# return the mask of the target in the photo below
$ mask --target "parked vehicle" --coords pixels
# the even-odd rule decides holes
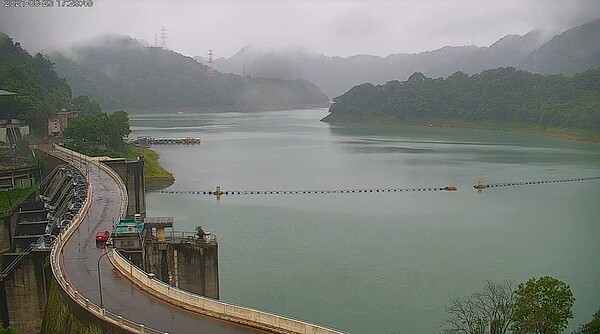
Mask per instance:
[[[101,230],[96,233],[96,241],[103,242],[107,242],[110,236],[110,235],[109,231],[105,230]]]

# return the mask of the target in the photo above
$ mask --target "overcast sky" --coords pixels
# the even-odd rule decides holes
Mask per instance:
[[[394,53],[413,53],[437,49],[446,45],[466,45],[487,46],[507,34],[524,34],[536,28],[558,32],[600,17],[600,0],[363,0],[199,0],[94,0],[91,8],[60,8],[56,2],[66,0],[54,0],[54,8],[0,8],[0,31],[6,33],[30,51],[49,51],[101,34],[111,32],[130,36],[154,44],[155,36],[164,24],[167,30],[167,47],[188,56],[205,56],[209,48],[219,57],[230,57],[247,44],[277,48],[287,46],[303,46],[311,50],[331,56],[347,56],[361,54],[385,56]]]

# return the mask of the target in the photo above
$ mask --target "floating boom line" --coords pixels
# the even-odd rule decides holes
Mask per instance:
[[[364,194],[406,192],[423,192],[446,191],[456,191],[457,187],[453,186],[435,187],[392,188],[375,188],[353,189],[329,189],[319,190],[313,189],[299,190],[221,190],[221,186],[216,186],[216,190],[189,190],[185,191],[171,190],[146,190],[149,192],[168,194],[200,195],[221,196],[225,195],[234,196],[259,195],[310,195],[333,194]],[[510,182],[490,184],[486,184],[479,182],[473,187],[480,191],[484,189],[517,186],[575,182],[600,180],[600,176],[596,177],[591,177],[567,179],[549,180],[527,181]]]
[[[547,180],[529,181],[511,182],[491,184],[485,184],[479,183],[474,186],[477,189],[482,189],[504,187],[516,186],[531,185],[548,184],[555,183],[559,183],[576,182],[585,181],[600,180],[600,177],[588,177],[584,178],[563,179],[555,180]]]
[[[380,193],[403,192],[416,192],[439,191],[453,191],[457,188],[453,186],[447,186],[443,187],[429,187],[407,188],[368,189],[346,189],[310,190],[241,190],[223,191],[218,188],[215,190],[187,191],[154,190],[147,191],[152,192],[168,194],[208,195],[279,195],[295,195],[318,194],[341,194],[364,193]]]

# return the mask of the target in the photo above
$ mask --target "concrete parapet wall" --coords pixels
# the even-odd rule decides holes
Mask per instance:
[[[136,286],[157,298],[195,313],[211,316],[211,317],[262,329],[276,333],[311,334],[342,334],[343,332],[285,317],[222,302],[190,293],[176,288],[150,277],[115,251],[111,250],[108,256],[113,265],[123,277],[130,279]],[[120,328],[126,332],[137,333],[162,333],[145,327],[141,324],[134,323],[107,311],[92,303],[86,299],[70,286],[62,272],[61,259],[60,255],[66,241],[75,233],[89,209],[91,204],[90,198],[94,190],[90,183],[87,197],[82,207],[69,226],[59,236],[51,254],[51,267],[58,284],[68,297],[91,315]],[[80,158],[101,168],[110,175],[120,187],[122,196],[121,217],[124,217],[127,210],[127,192],[123,181],[119,175],[109,167],[102,163],[58,146],[55,149],[66,154]]]
[[[159,280],[149,277],[148,273],[144,272],[113,250],[109,257],[114,266],[123,276],[128,278],[141,289],[162,300],[190,311],[220,319],[270,331],[276,333],[321,334],[339,334],[343,332],[308,323],[302,321],[230,304],[193,294],[171,286]]]

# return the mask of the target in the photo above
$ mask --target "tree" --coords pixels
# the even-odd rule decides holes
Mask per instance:
[[[196,236],[200,239],[202,239],[204,235],[204,231],[202,227],[203,226],[196,226],[195,231],[196,229]]]
[[[71,100],[71,89],[65,80],[61,78],[54,72],[52,63],[42,54],[31,55],[20,47],[19,43],[15,43],[6,35],[0,32],[0,88],[18,94],[13,102],[10,111],[10,118],[17,118],[23,120],[30,125],[32,132],[39,134],[45,134],[47,129],[47,118],[56,110],[69,105]]]
[[[87,95],[81,95],[74,99],[73,100],[73,106],[76,111],[82,116],[86,116],[101,113],[102,109],[99,104],[95,101],[91,100]]]
[[[118,111],[109,115],[101,112],[75,118],[63,132],[63,136],[68,139],[67,147],[88,155],[113,155],[121,151],[126,147],[122,139],[130,133],[130,127],[127,113],[123,111]]]
[[[476,292],[465,298],[452,300],[446,308],[449,317],[446,321],[448,328],[442,332],[446,334],[502,334],[506,333],[510,325],[514,310],[515,296],[513,283],[509,281],[498,283],[487,281],[485,288],[481,291]]]
[[[574,303],[575,299],[568,285],[561,281],[548,276],[545,276],[538,279],[532,278],[525,283],[519,284],[516,294],[515,313],[514,311],[513,323],[510,328],[515,334],[550,334],[561,333],[567,326],[569,319],[573,319],[572,307]]]
[[[130,131],[130,126],[129,122],[128,115],[125,111],[117,111],[109,115],[108,123],[106,123],[109,136],[110,145],[116,149],[121,149],[123,146],[123,138],[129,135]]]
[[[600,131],[600,95],[596,81],[600,76],[600,69],[588,71],[573,77],[535,74],[509,67],[489,70],[471,76],[458,72],[445,79],[431,79],[418,72],[410,76],[405,82],[392,81],[379,86],[367,85],[356,86],[346,93],[335,98],[326,121],[344,120],[345,116],[352,120],[376,120],[380,118],[402,120],[423,120],[440,118],[473,121],[513,122],[558,127],[567,127]]]
[[[600,332],[600,310],[599,310],[593,315],[593,319],[589,323],[580,325],[578,329],[571,334],[599,334]]]

